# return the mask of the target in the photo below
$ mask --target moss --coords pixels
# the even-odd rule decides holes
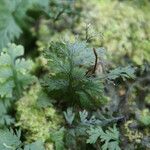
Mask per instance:
[[[150,113],[149,109],[144,109],[140,111],[140,109],[136,114],[137,118],[140,123],[145,126],[150,126]]]
[[[146,104],[149,105],[150,105],[150,94],[148,94],[145,99]]]
[[[115,62],[118,63],[118,61],[124,64],[127,62],[126,59],[131,59],[134,63],[139,65],[143,64],[144,59],[145,60],[149,61],[150,53],[149,46],[150,48],[150,17],[149,12],[145,13],[145,9],[149,8],[149,5],[144,5],[142,9],[138,7],[133,3],[129,3],[126,1],[121,2],[108,0],[104,1],[100,0],[99,1],[95,0],[87,2],[86,0],[80,0],[81,12],[79,12],[79,16],[71,17],[73,18],[67,17],[62,17],[57,23],[53,23],[49,20],[44,19],[40,22],[37,46],[38,44],[39,49],[42,49],[48,45],[46,44],[53,40],[54,41],[60,39],[65,38],[67,34],[69,39],[73,39],[75,32],[80,38],[85,40],[85,36],[86,28],[87,24],[91,24],[88,27],[88,31],[89,37],[93,37],[90,41],[93,45],[106,47],[108,49],[110,58]],[[78,1],[74,4],[78,6]],[[56,29],[61,27],[61,31]],[[75,18],[79,17],[78,22]],[[68,31],[68,27],[71,30]],[[118,59],[119,58],[125,58],[123,59]],[[73,21],[73,27],[72,25]]]
[[[53,107],[39,108],[37,105],[38,95],[41,91],[41,87],[37,84],[32,87],[29,92],[25,92],[23,97],[17,102],[17,118],[18,122],[16,125],[21,127],[25,133],[26,140],[29,142],[34,141],[39,139],[43,141],[45,141],[50,138],[50,133],[55,131],[59,129],[61,124],[63,120],[61,115],[59,115]]]
[[[89,8],[83,10],[83,14],[88,22],[93,22],[93,26],[92,27],[95,31],[93,32],[98,33],[103,33],[103,38],[99,39],[92,41],[96,44],[100,44],[108,49],[110,56],[114,61],[118,61],[118,57],[122,57],[127,54],[132,60],[132,61],[140,66],[145,58],[148,62],[150,57],[149,44],[150,36],[148,33],[150,30],[150,26],[149,17],[147,13],[129,3],[125,2],[109,1],[109,0],[105,2],[101,1],[94,4],[94,2],[93,1],[94,8],[93,6],[92,8],[90,3],[88,3],[82,6]],[[113,57],[114,52],[117,57]],[[89,12],[91,13],[87,13],[87,11]],[[124,63],[126,62],[121,62]]]
[[[130,126],[133,122],[134,124],[134,120],[128,120],[124,125],[125,132],[125,136],[127,137],[130,142],[134,142],[138,144],[141,143],[143,137],[143,133],[139,132],[141,131],[135,130],[135,131],[130,129],[129,125]]]

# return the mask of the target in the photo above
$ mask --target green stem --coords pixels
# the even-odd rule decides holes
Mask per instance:
[[[13,79],[15,86],[17,99],[19,99],[21,96],[21,86],[19,82],[17,72],[15,68],[15,61],[11,53],[9,53],[9,54],[11,58],[11,67],[13,74]]]
[[[68,88],[70,97],[74,102],[74,95],[73,82],[73,66],[74,68],[73,59],[73,55],[74,54],[70,53],[69,58],[68,58],[70,66],[69,75],[69,88],[68,86],[69,90]]]
[[[14,64],[12,67],[13,75],[13,79],[15,84],[16,92],[17,90],[16,94],[17,92],[17,98],[20,98],[21,96],[21,86],[20,86],[17,74],[17,72],[14,67]]]

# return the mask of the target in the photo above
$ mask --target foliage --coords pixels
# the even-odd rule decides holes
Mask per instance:
[[[2,100],[1,98],[0,103],[0,126],[8,125],[13,124],[14,124],[15,120],[14,119],[9,113],[9,111],[11,107],[11,102],[13,102],[9,99],[6,99]]]
[[[71,125],[74,119],[75,115],[72,111],[72,108],[68,108],[66,112],[64,112],[65,119],[66,119],[69,124],[70,125]]]
[[[108,79],[113,79],[111,80],[118,78],[120,75],[125,81],[126,77],[127,79],[130,78],[128,79],[133,78],[135,77],[134,72],[135,70],[133,68],[129,67],[123,67],[125,68],[121,67],[119,68],[117,68],[109,72],[108,77]]]
[[[58,150],[63,150],[64,148],[64,140],[63,142],[64,134],[64,128],[62,128],[57,131],[55,131],[55,132],[51,134],[51,139],[55,144],[55,149]]]
[[[68,148],[72,147],[74,150],[80,142],[81,147],[82,149],[84,146],[85,150],[86,148],[85,142],[87,141],[87,143],[91,144],[97,149],[99,149],[102,141],[106,143],[101,147],[104,149],[108,149],[106,148],[113,149],[118,149],[119,147],[119,132],[115,126],[112,128],[109,127],[110,124],[116,122],[117,122],[122,118],[106,118],[103,116],[99,117],[101,118],[99,119],[93,115],[90,117],[88,112],[86,110],[82,111],[79,111],[79,119],[77,116],[78,114],[73,112],[71,108],[68,108],[67,111],[64,116],[65,116],[68,127],[66,125],[65,131],[66,129],[65,136],[67,141],[68,138],[71,140],[68,142],[66,142],[67,149]],[[67,118],[66,115],[68,112],[69,110],[69,117],[71,118],[75,117],[74,118],[71,124],[70,123],[68,120],[68,116]],[[101,142],[97,139],[100,137],[101,138]],[[104,133],[103,128],[107,129]],[[79,143],[78,139],[80,139],[80,141]]]
[[[88,132],[89,136],[89,140],[88,138],[87,143],[91,143],[92,144],[96,143],[96,142],[98,139],[99,137],[103,143],[104,141],[104,144],[102,146],[102,150],[120,150],[119,143],[119,133],[116,127],[117,126],[113,126],[113,128],[107,128],[109,129],[104,132],[102,128],[100,127],[95,128],[91,128]]]
[[[42,0],[1,0],[0,3],[0,150],[68,150],[85,150],[118,150],[122,149],[127,150],[141,150],[150,149],[150,110],[149,112],[150,104],[150,85],[149,42],[150,38],[149,33],[149,12],[150,4],[149,0],[138,0],[134,1],[124,0],[95,0],[91,1],[81,0]],[[9,43],[13,40],[16,44]]]
[[[0,149],[2,150],[15,149],[19,149],[21,143],[20,138],[21,134],[19,130],[17,133],[18,134],[13,133],[12,129],[11,131],[7,130],[0,130]]]
[[[3,49],[0,56],[0,81],[1,85],[0,90],[0,95],[2,98],[5,97],[12,97],[13,93],[13,89],[15,89],[16,92],[14,93],[19,97],[20,97],[22,89],[33,80],[33,76],[30,75],[29,72],[30,71],[32,67],[32,63],[31,60],[26,60],[22,58],[18,58],[24,55],[24,50],[22,46],[21,45],[17,46],[14,44],[9,44],[7,48]]]
[[[22,148],[23,144],[24,145],[21,141],[20,139],[21,135],[21,131],[19,130],[17,131],[16,129],[16,135],[15,132],[12,130],[4,129],[6,130],[1,130],[0,133],[0,149],[3,150],[10,150],[8,149],[17,150],[45,150],[44,145],[43,147],[43,142],[39,141],[33,142],[35,143],[27,144],[25,145],[23,149]]]
[[[45,150],[43,143],[44,142],[38,141],[35,142],[27,145],[25,145],[24,150]]]
[[[149,47],[149,43],[150,37],[148,33],[149,33],[150,29],[149,16],[149,12],[144,10],[149,8],[149,2],[144,5],[142,11],[141,8],[136,6],[137,2],[137,1],[134,3],[126,1],[119,1],[121,2],[107,0],[104,2],[101,0],[99,1],[93,1],[90,3],[86,3],[86,1],[83,1],[83,10],[82,14],[84,20],[86,20],[86,23],[91,25],[88,29],[88,33],[91,38],[92,35],[91,43],[103,46],[107,48],[110,54],[110,58],[114,61],[117,62],[118,57],[122,57],[121,61],[120,62],[125,64],[127,59],[129,62],[130,60],[137,64],[141,65],[145,60],[149,61],[150,54]],[[81,25],[77,27],[78,32],[82,31],[84,36],[86,26],[85,25],[85,21],[81,21]],[[115,55],[116,57],[114,57],[114,53]],[[81,28],[82,25],[82,30]],[[100,37],[102,36],[103,38]]]
[[[72,30],[73,30],[75,26],[77,26],[81,16],[80,13],[81,9],[80,0],[79,1],[71,0],[65,0],[61,1],[57,0],[51,0],[50,3],[50,13],[48,13],[48,16],[52,19],[42,18],[40,19],[39,26],[39,30],[36,29],[36,27],[33,27],[33,35],[36,35],[37,39],[36,44],[38,46],[38,50],[41,51],[48,47],[51,41],[58,41],[59,38],[60,40],[65,37],[70,37],[67,39],[74,39],[74,34],[72,37]],[[50,25],[50,29],[49,27]]]
[[[49,74],[45,76],[44,81],[42,81],[43,86],[48,87],[47,89],[53,97],[53,98],[58,99],[62,99],[73,105],[73,104],[77,104],[81,106],[82,107],[87,107],[89,108],[93,106],[99,106],[99,104],[103,104],[106,102],[106,98],[103,93],[104,93],[104,86],[103,84],[104,80],[100,80],[99,78],[103,77],[103,72],[99,72],[96,70],[93,71],[95,72],[90,74],[92,75],[87,75],[88,69],[91,66],[95,63],[95,59],[94,54],[92,49],[87,47],[87,43],[83,42],[67,43],[63,43],[55,42],[57,43],[52,43],[49,49],[44,53],[46,58],[48,62]],[[129,68],[125,68],[113,70],[108,73],[108,79],[114,79],[120,76],[124,77],[125,78],[129,78],[133,77],[134,69],[127,67]],[[103,53],[103,49],[98,47],[97,51],[97,53],[102,55]],[[94,74],[97,74],[96,77]],[[106,77],[107,79],[107,74]]]
[[[39,31],[37,45],[39,46],[39,50],[45,48],[50,41],[56,41],[65,37],[65,38],[70,39],[74,39],[74,34],[78,36],[78,38],[83,40],[87,40],[93,45],[105,47],[109,53],[109,57],[115,64],[117,63],[126,64],[126,62],[132,62],[135,64],[142,65],[145,60],[149,62],[150,53],[149,49],[150,37],[149,33],[150,29],[149,20],[150,20],[149,16],[149,6],[150,8],[149,2],[134,1],[134,2],[114,0],[115,1],[107,0],[105,2],[102,0],[95,0],[88,2],[88,4],[86,0],[80,0],[75,2],[75,7],[77,11],[78,9],[78,14],[76,14],[72,17],[60,18],[59,24],[51,24],[55,28],[51,31],[49,28],[50,21],[46,19],[42,19],[42,20],[39,26],[40,30]],[[60,26],[62,30],[57,30]],[[65,20],[67,23],[62,22]],[[117,59],[121,57],[123,59]],[[71,29],[69,28],[71,25]]]
[[[94,60],[94,54],[93,54],[91,49],[87,48],[87,47],[86,43],[80,43],[78,42],[73,44],[69,43],[70,44],[64,43],[52,43],[51,47],[50,48],[45,54],[48,61],[48,65],[51,75],[49,76],[50,75],[45,76],[45,78],[43,82],[43,85],[49,88],[47,88],[51,95],[53,95],[55,99],[62,99],[72,104],[77,104],[83,107],[95,106],[101,104],[99,103],[104,103],[102,102],[103,96],[103,86],[100,80],[97,80],[97,78],[89,77],[86,76],[86,68],[91,65]],[[97,97],[93,96],[97,94]],[[84,69],[83,67],[79,66],[84,66]]]
[[[13,101],[16,100],[17,100],[21,97],[22,93],[22,90],[24,90],[31,84],[36,80],[35,76],[31,75],[30,72],[32,68],[32,61],[30,60],[25,60],[23,57],[24,54],[24,50],[22,46],[20,45],[10,44],[5,48],[4,48],[0,54],[0,106],[1,110],[0,113],[1,119],[0,124],[2,125],[6,124],[9,125],[13,123],[14,123],[14,119],[10,114],[12,110]]]
[[[32,8],[38,8],[46,10],[48,9],[49,0],[45,0],[41,2],[40,0],[11,0],[13,1],[7,0],[1,0],[0,5],[0,38],[1,36],[0,45],[0,49],[4,47],[9,43],[19,37],[22,32],[22,25],[26,23],[24,22],[21,21],[26,18],[27,11]]]

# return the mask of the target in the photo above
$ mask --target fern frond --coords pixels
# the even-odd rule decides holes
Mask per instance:
[[[17,149],[20,145],[21,143],[20,138],[20,134],[15,134],[11,129],[10,131],[7,129],[3,130],[0,130],[0,149],[2,150]]]
[[[14,118],[11,117],[8,113],[9,110],[11,105],[11,100],[9,99],[3,99],[5,100],[1,99],[0,100],[0,126],[9,125],[15,122]]]
[[[71,125],[75,117],[75,113],[73,113],[72,108],[68,108],[66,112],[64,112],[65,120],[66,118],[67,124],[68,122],[70,126]]]
[[[45,144],[41,141],[38,140],[30,144],[26,145],[25,144],[24,150],[45,150],[44,145]]]
[[[55,144],[55,149],[58,150],[64,150],[64,144],[63,140],[64,136],[64,128],[63,128],[59,129],[60,130],[53,132],[55,133],[52,133],[50,137],[51,139]]]
[[[97,142],[98,139],[100,139],[102,143],[103,141],[104,143],[102,146],[102,150],[121,150],[119,146],[119,132],[114,124],[113,128],[111,128],[109,127],[106,131],[102,131],[104,130],[100,127],[93,128],[91,127],[92,128],[88,131],[87,132],[89,135],[89,139],[87,139],[87,143],[93,144]]]
[[[110,71],[108,75],[108,79],[112,79],[113,80],[119,77],[123,78],[123,80],[130,78],[133,79],[135,78],[134,71],[135,73],[135,69],[129,66],[127,67],[120,67]]]
[[[14,150],[45,150],[44,145],[44,143],[42,141],[38,140],[32,143],[28,144],[26,144],[26,145],[21,142],[20,137],[21,139],[21,131],[19,130],[17,131],[16,129],[15,133],[11,128],[11,130],[5,129],[4,130],[0,130],[0,150],[11,150],[9,149]],[[24,144],[24,147],[25,148],[20,148],[23,147]]]
[[[45,54],[44,54],[48,61],[49,74],[45,76],[45,78],[42,83],[43,83],[43,86],[46,86],[48,90],[55,99],[63,99],[67,102],[71,104],[76,104],[81,106],[82,107],[100,106],[99,105],[99,104],[104,102],[103,89],[103,84],[100,80],[95,77],[87,77],[86,74],[87,69],[90,65],[91,67],[95,61],[95,59],[92,48],[88,48],[87,43],[83,42],[67,43],[63,42],[61,43],[55,42],[57,43],[51,43],[49,50],[47,50]]]

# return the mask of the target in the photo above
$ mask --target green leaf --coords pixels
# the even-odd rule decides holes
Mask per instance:
[[[64,141],[63,143],[64,135],[64,128],[59,129],[61,130],[56,131],[50,135],[51,140],[55,143],[55,146],[56,150],[64,150]]]
[[[0,55],[0,96],[3,97],[12,97],[14,88],[16,90],[15,92],[17,96],[21,95],[21,90],[34,80],[34,76],[31,76],[30,73],[29,73],[32,67],[32,63],[30,60],[26,60],[19,57],[22,57],[24,53],[24,50],[22,46],[21,45],[17,46],[14,44],[10,44],[6,47],[8,48],[4,48]]]
[[[62,42],[54,42],[56,43],[51,43],[49,50],[47,50],[44,54],[48,62],[47,67],[49,70],[49,74],[45,75],[45,77],[42,82],[43,86],[45,86],[48,90],[53,98],[57,100],[62,99],[72,105],[78,105],[85,108],[90,108],[94,106],[98,107],[101,103],[105,103],[103,94],[104,94],[103,88],[103,84],[100,80],[95,77],[91,76],[92,77],[87,77],[86,74],[87,69],[94,64],[95,60],[93,49],[88,47],[87,43],[83,42],[76,42],[72,43]]]
[[[82,111],[79,112],[81,123],[86,123],[87,121],[88,113],[85,109],[84,111],[80,112]]]
[[[15,122],[14,118],[11,117],[8,113],[9,107],[10,109],[10,104],[7,104],[7,101],[11,101],[6,99],[2,100],[0,98],[0,126],[9,125]]]
[[[108,75],[108,79],[113,80],[119,77],[122,77],[125,81],[126,77],[127,79],[130,78],[132,79],[135,78],[134,71],[135,73],[135,69],[129,66],[127,67],[122,68],[124,67],[120,67],[110,71]]]
[[[89,131],[86,132],[90,135],[89,138],[88,140],[87,138],[87,143],[93,144],[96,143],[96,142],[98,139],[103,133],[103,131],[101,127],[99,127],[95,128],[95,129],[91,127]]]
[[[69,125],[71,125],[75,117],[75,113],[73,113],[72,108],[67,108],[67,111],[65,112],[64,113],[65,118]]]
[[[45,150],[44,145],[44,143],[43,142],[38,140],[38,141],[35,142],[27,145],[26,144],[24,150]]]
[[[20,137],[20,131],[16,132],[18,133],[16,135],[11,129],[10,132],[7,128],[6,130],[0,130],[0,150],[12,150],[10,149],[14,150],[17,149],[20,145],[21,144]]]
[[[102,150],[121,150],[119,146],[119,132],[114,124],[113,128],[110,128],[110,127],[104,132],[102,128],[100,127],[92,128],[91,126],[90,130],[87,131],[88,135],[89,133],[89,138],[87,139],[87,143],[93,144],[97,142],[97,141],[99,138],[101,142],[105,142],[104,143],[102,146]]]
[[[49,2],[49,0],[42,0],[44,1],[38,0],[1,0],[0,3],[0,52],[3,47],[4,47],[9,43],[13,41],[18,38],[19,38],[20,34],[22,33],[21,26],[19,26],[19,22],[17,21],[23,22],[21,21],[25,18],[27,10],[32,9],[30,8],[35,8],[35,6],[39,8],[44,10],[44,11],[48,10]]]

